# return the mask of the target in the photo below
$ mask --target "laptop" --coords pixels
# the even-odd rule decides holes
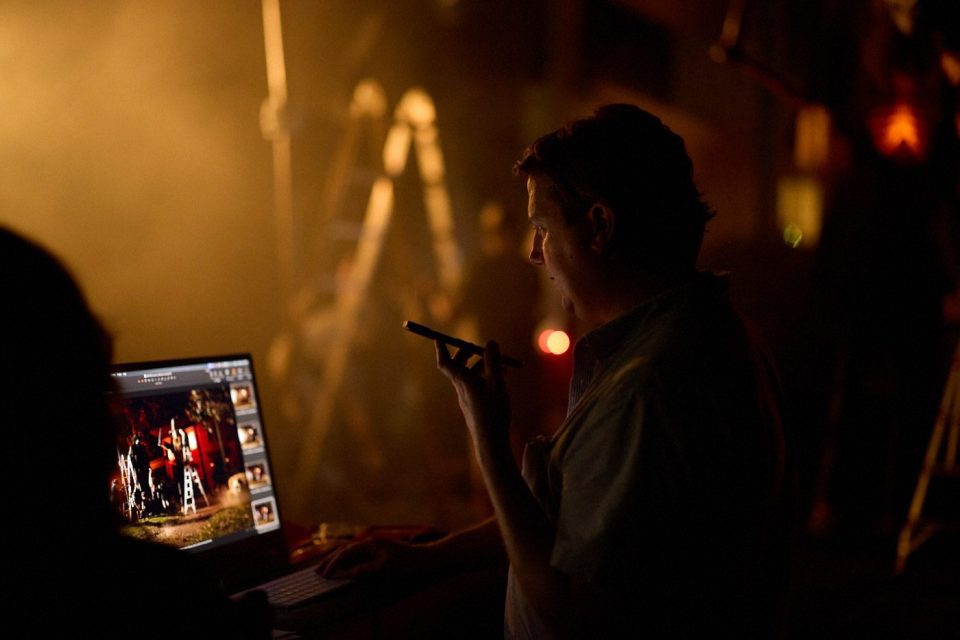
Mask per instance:
[[[124,520],[123,534],[172,546],[199,556],[216,572],[228,592],[237,597],[251,589],[264,589],[272,605],[284,609],[308,603],[351,583],[347,580],[326,580],[317,575],[313,567],[293,567],[289,561],[281,507],[251,354],[230,355],[112,365],[114,386],[106,399],[117,426],[116,449],[118,459],[110,480],[111,501]]]

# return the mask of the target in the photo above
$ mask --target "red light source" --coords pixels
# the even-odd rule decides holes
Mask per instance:
[[[571,341],[568,335],[563,331],[559,330],[547,329],[539,334],[538,339],[538,345],[542,352],[553,355],[560,355],[564,353],[569,349]]]

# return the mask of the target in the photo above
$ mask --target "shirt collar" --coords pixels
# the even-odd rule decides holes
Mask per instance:
[[[726,290],[728,283],[728,273],[716,274],[704,270],[685,283],[669,288],[614,319],[588,332],[577,341],[575,353],[594,358],[603,366],[618,350],[632,333],[660,310],[671,305],[674,301],[692,291],[721,292]]]

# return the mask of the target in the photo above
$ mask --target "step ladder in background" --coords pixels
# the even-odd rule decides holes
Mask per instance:
[[[905,570],[910,555],[940,530],[960,530],[960,522],[953,518],[931,517],[925,512],[925,504],[931,484],[935,481],[945,481],[960,482],[960,466],[957,461],[958,447],[960,440],[960,342],[958,342],[947,378],[938,413],[908,514],[907,520],[900,532],[897,548],[895,573],[900,576]]]
[[[439,283],[442,290],[450,294],[459,288],[462,275],[462,254],[455,238],[453,211],[446,183],[444,158],[439,143],[435,106],[429,95],[421,89],[412,88],[403,95],[394,112],[394,119],[383,141],[378,175],[369,187],[366,207],[354,238],[346,282],[337,288],[333,308],[334,339],[325,355],[313,401],[307,412],[304,436],[300,442],[294,498],[308,501],[317,463],[326,438],[355,338],[357,321],[368,295],[395,209],[394,182],[404,174],[411,153],[416,156],[418,173]]]

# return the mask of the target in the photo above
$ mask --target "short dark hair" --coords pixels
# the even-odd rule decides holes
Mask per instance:
[[[39,468],[70,469],[72,487],[84,500],[68,501],[51,512],[63,517],[66,510],[81,510],[89,516],[92,504],[107,509],[106,495],[109,473],[116,467],[115,432],[106,404],[106,394],[111,388],[110,368],[112,341],[90,309],[81,290],[66,267],[46,249],[10,229],[0,226],[0,297],[8,307],[0,317],[0,378],[3,396],[0,423],[15,452],[17,469],[33,475],[32,486],[37,495],[48,495],[62,485],[61,473],[35,473]],[[46,439],[56,439],[55,444],[37,444]],[[53,380],[63,381],[54,387]]]
[[[576,120],[536,140],[527,148],[513,169],[516,175],[547,176],[554,188],[554,193],[562,205],[567,222],[572,224],[582,218],[594,202],[603,201],[617,214],[614,248],[618,256],[646,269],[656,272],[674,272],[690,270],[695,267],[707,221],[715,215],[693,182],[693,167],[682,140],[655,116],[632,104],[610,104],[597,109],[592,117]]]

